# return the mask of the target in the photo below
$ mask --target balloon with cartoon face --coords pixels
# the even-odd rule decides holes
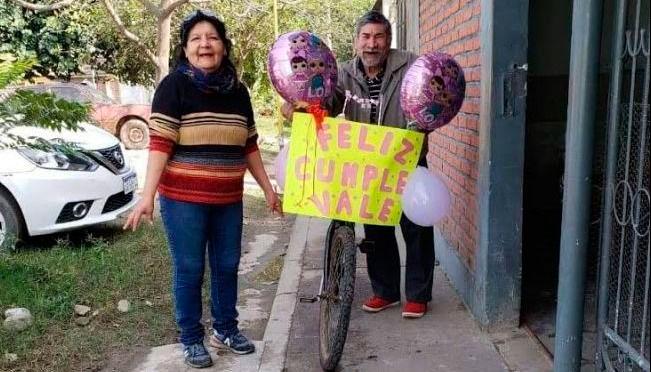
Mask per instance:
[[[400,92],[400,101],[404,114],[410,121],[414,121],[421,130],[429,132],[449,123],[460,110],[465,94],[465,79],[462,68],[458,64],[450,55],[444,53],[432,52],[419,57],[408,69],[403,79]]]
[[[279,94],[287,101],[294,103],[298,101],[306,102],[310,104],[321,104],[334,93],[337,81],[337,67],[335,57],[328,47],[319,37],[311,33],[302,31],[297,31],[281,35],[275,42],[270,50],[267,64],[270,81]]]

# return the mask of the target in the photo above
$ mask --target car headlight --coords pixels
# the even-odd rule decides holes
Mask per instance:
[[[17,150],[26,158],[37,166],[43,168],[50,169],[76,171],[93,171],[98,168],[98,164],[89,157],[77,151],[73,152],[66,152],[66,153],[54,150],[45,151],[31,148],[22,148]]]

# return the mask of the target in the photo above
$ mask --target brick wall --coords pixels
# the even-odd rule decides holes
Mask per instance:
[[[452,247],[458,250],[459,255],[469,269],[474,270],[476,249],[478,240],[478,205],[477,198],[480,85],[480,0],[420,0],[420,54],[438,50],[452,55],[463,68],[467,84],[465,100],[460,112],[451,123],[429,135],[429,149],[428,160],[430,169],[434,169],[444,178],[451,192],[453,205],[450,215],[438,225]]]

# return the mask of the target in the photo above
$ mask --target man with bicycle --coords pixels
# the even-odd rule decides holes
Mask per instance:
[[[356,22],[354,42],[355,57],[339,66],[337,87],[335,96],[327,107],[330,116],[336,116],[342,112],[347,120],[404,128],[407,128],[407,121],[400,106],[400,87],[404,76],[408,68],[417,56],[407,51],[391,49],[391,25],[384,15],[376,11],[369,11]],[[374,295],[365,301],[362,307],[366,312],[375,313],[400,304],[400,261],[394,226],[364,225],[365,238],[360,244],[360,251],[367,253],[367,265]],[[434,251],[433,228],[416,225],[403,214],[400,223],[401,229],[406,245],[405,303],[401,315],[406,318],[420,318],[427,312],[427,305],[431,300],[435,256]],[[283,107],[284,116],[290,118],[295,108],[287,102]],[[418,164],[426,166],[426,140]]]

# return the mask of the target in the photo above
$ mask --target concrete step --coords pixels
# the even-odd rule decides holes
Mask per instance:
[[[133,372],[194,372],[198,370],[186,365],[184,361],[181,344],[173,344],[152,348],[144,361],[131,370]],[[248,355],[238,355],[226,350],[218,350],[211,347],[207,347],[211,354],[214,363],[212,367],[201,370],[206,372],[215,371],[229,372],[232,371],[257,371],[260,364],[264,342],[260,341],[252,341],[256,347],[256,352]]]

